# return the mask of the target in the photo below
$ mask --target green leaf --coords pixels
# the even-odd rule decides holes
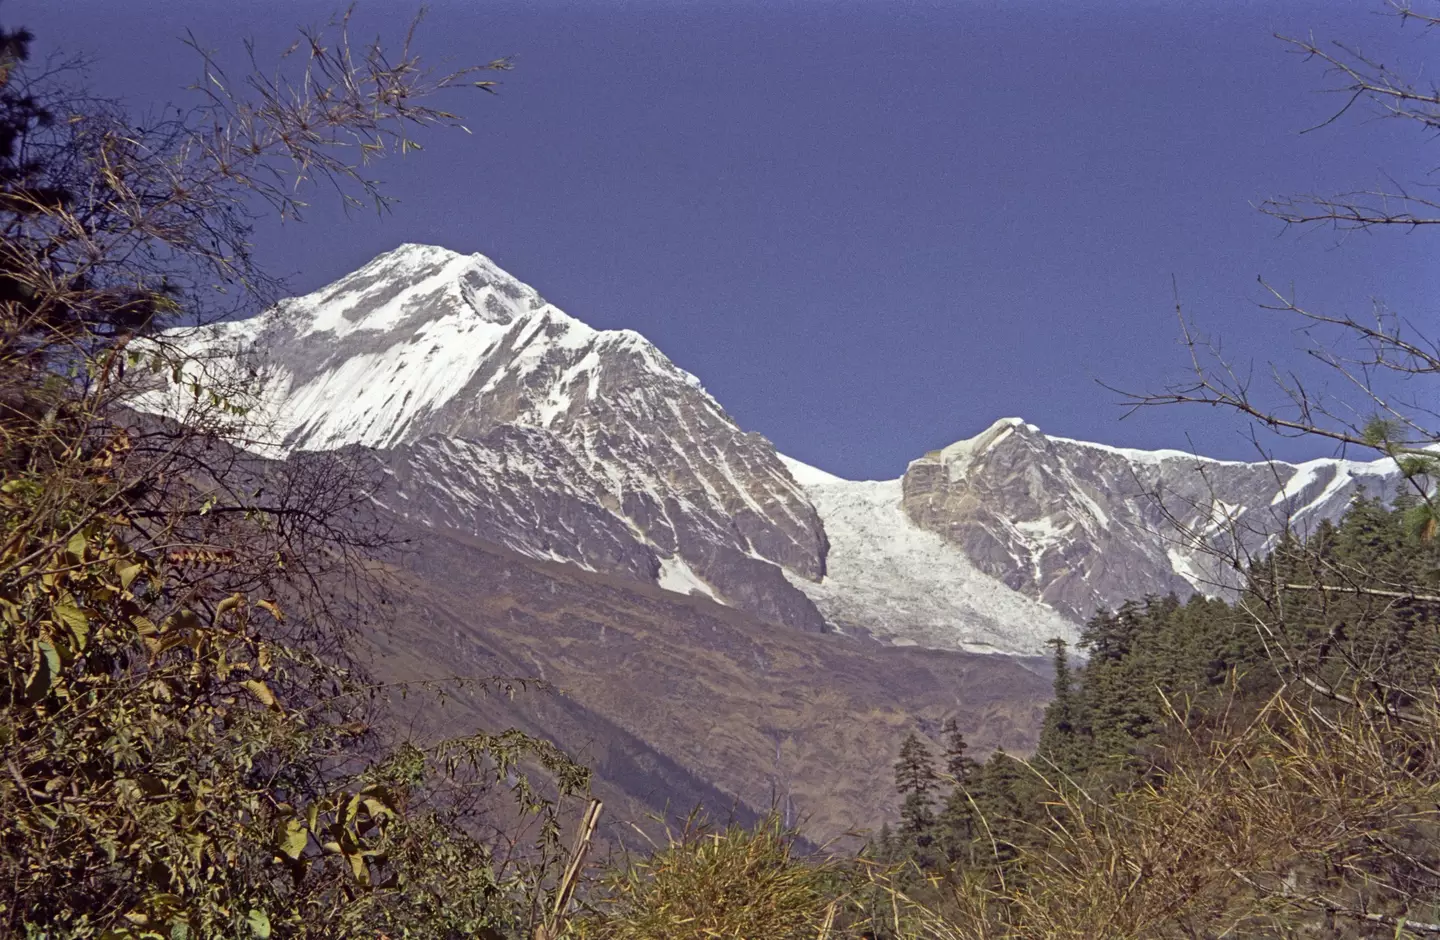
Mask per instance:
[[[59,674],[61,666],[59,653],[51,641],[42,639],[36,642],[35,647],[38,654],[36,667],[26,687],[26,702],[31,703],[38,702],[49,693],[55,676]]]
[[[54,608],[55,615],[64,625],[68,627],[77,640],[76,645],[78,649],[84,649],[89,633],[88,615],[83,610],[73,605],[61,604]]]
[[[286,820],[280,835],[277,848],[279,853],[293,860],[298,860],[308,844],[309,834],[305,827],[299,820],[292,817]]]
[[[46,640],[39,641],[39,647],[47,665],[53,674],[58,674],[61,667],[61,662],[59,654],[54,644]]]
[[[263,911],[256,909],[251,909],[247,915],[246,922],[254,936],[260,940],[267,940],[271,935],[271,925],[267,914]]]

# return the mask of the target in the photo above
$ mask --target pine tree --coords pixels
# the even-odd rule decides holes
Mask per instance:
[[[895,838],[888,821],[883,823],[874,843],[874,851],[878,862],[883,865],[890,865],[895,859],[896,853]]]
[[[1041,809],[1029,801],[1025,786],[1026,777],[1022,776],[1022,764],[1002,749],[997,749],[980,769],[975,790],[975,801],[983,818],[986,839],[993,839],[993,858],[1001,863],[1014,859],[1026,828],[1026,812],[1028,808],[1036,817],[1040,816]]]
[[[976,835],[975,816],[971,789],[977,781],[980,765],[968,755],[968,745],[959,729],[958,724],[953,717],[947,718],[941,729],[945,745],[946,772],[953,781],[952,789],[947,797],[939,819],[940,834],[948,861],[954,862],[968,857]]]
[[[1068,659],[1068,647],[1064,640],[1057,637],[1046,642],[1053,649],[1053,699],[1047,708],[1037,753],[1044,761],[1065,774],[1075,774],[1082,763],[1082,756],[1077,703],[1073,694],[1072,676]]]
[[[968,744],[960,731],[956,720],[951,717],[946,719],[942,727],[942,735],[945,743],[946,773],[953,779],[955,786],[960,787],[969,785],[978,766],[976,761],[968,756]]]
[[[932,797],[938,781],[929,749],[915,731],[910,731],[902,744],[899,758],[894,766],[897,791],[904,797],[901,813],[902,823],[901,831],[922,847],[929,844],[934,823]]]

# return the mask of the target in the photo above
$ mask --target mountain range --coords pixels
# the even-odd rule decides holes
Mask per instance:
[[[970,437],[914,459],[898,480],[852,482],[786,457],[764,436],[743,430],[697,380],[634,331],[598,331],[559,310],[485,257],[407,243],[311,295],[284,301],[258,317],[176,333],[208,382],[248,376],[252,399],[239,437],[258,455],[281,461],[300,451],[336,451],[373,466],[376,508],[415,535],[413,555],[392,573],[409,615],[373,632],[379,672],[419,678],[464,667],[534,673],[569,692],[563,719],[550,706],[500,711],[581,750],[598,748],[601,780],[637,810],[677,800],[758,810],[777,800],[810,820],[819,836],[875,824],[894,807],[887,782],[892,745],[909,725],[934,735],[945,716],[958,716],[979,749],[1030,747],[1049,684],[1036,658],[1052,636],[1072,641],[1093,611],[1151,593],[1223,593],[1228,584],[1209,547],[1261,553],[1280,532],[1338,518],[1358,491],[1387,497],[1397,486],[1393,465],[1327,458],[1301,463],[1220,461],[1181,452],[1131,450],[1049,436],[1019,418],[1003,418]],[[145,408],[172,410],[174,390],[150,393]],[[490,721],[495,708],[473,704]]]

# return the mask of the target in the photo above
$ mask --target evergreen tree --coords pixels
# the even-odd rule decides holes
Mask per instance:
[[[958,724],[953,717],[947,719],[941,729],[945,745],[945,770],[954,783],[942,809],[939,821],[940,836],[947,859],[953,863],[969,857],[976,833],[972,788],[977,782],[980,765],[968,755],[968,745],[959,729]]]
[[[910,731],[902,743],[899,759],[894,764],[896,787],[904,799],[901,812],[903,833],[922,847],[929,844],[934,823],[932,800],[938,781],[929,749],[915,731]]]
[[[877,860],[883,865],[889,865],[895,860],[896,854],[895,838],[888,821],[883,823],[874,843],[874,850]]]
[[[974,796],[983,825],[975,837],[987,840],[987,847],[993,860],[1002,864],[1014,859],[1026,828],[1027,809],[1038,817],[1040,809],[1025,798],[1025,778],[1022,764],[1002,749],[997,749],[980,769]]]
[[[1047,708],[1037,754],[1046,762],[1067,775],[1077,771],[1081,762],[1081,745],[1079,739],[1078,709],[1072,693],[1072,677],[1068,659],[1068,646],[1062,638],[1054,638],[1046,642],[1053,649],[1053,699]]]
[[[942,734],[945,745],[946,772],[956,787],[964,787],[970,785],[974,774],[978,766],[977,762],[968,756],[968,745],[955,719],[951,717],[946,719],[942,727]]]

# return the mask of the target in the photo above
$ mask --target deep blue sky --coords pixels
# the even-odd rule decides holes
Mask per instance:
[[[1239,359],[1298,361],[1294,324],[1256,308],[1260,274],[1329,312],[1364,311],[1377,299],[1428,327],[1437,283],[1433,236],[1389,232],[1338,239],[1332,232],[1289,233],[1251,207],[1267,195],[1373,186],[1385,171],[1414,178],[1437,147],[1411,126],[1354,115],[1318,133],[1299,134],[1339,106],[1318,66],[1289,53],[1272,32],[1343,38],[1421,75],[1440,42],[1380,14],[1382,3],[1100,2],[860,0],[477,1],[433,3],[418,44],[425,55],[470,63],[514,55],[500,95],[456,99],[475,133],[428,138],[426,152],[381,168],[402,204],[384,221],[320,210],[307,225],[263,229],[260,254],[301,291],[326,283],[403,240],[484,252],[567,311],[599,328],[636,328],[699,378],[744,427],[767,434],[782,451],[848,477],[897,476],[908,461],[1013,413],[1055,434],[1135,447],[1176,447],[1224,457],[1254,457],[1238,419],[1208,410],[1151,410],[1120,423],[1122,410],[1096,380],[1144,390],[1181,376],[1185,360],[1172,311],[1172,275],[1188,311]],[[140,105],[180,101],[197,68],[179,39],[186,27],[223,51],[252,36],[263,56],[287,46],[296,25],[323,22],[336,4],[130,0],[13,0],[0,7],[2,21],[36,30],[42,50],[65,47],[92,55],[96,87]],[[360,35],[400,31],[412,8],[392,1],[359,4]],[[1279,455],[1297,459],[1331,452],[1313,442],[1276,445]]]

